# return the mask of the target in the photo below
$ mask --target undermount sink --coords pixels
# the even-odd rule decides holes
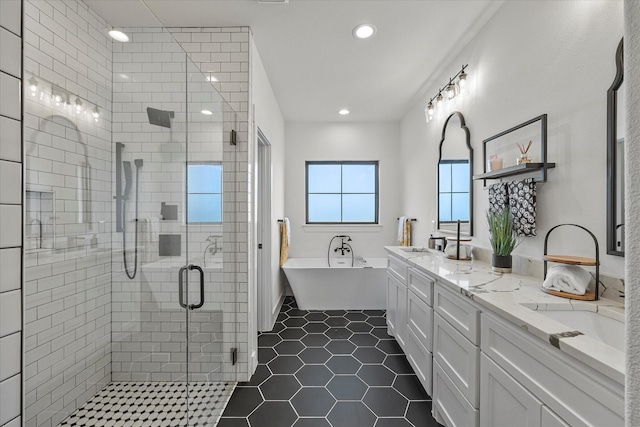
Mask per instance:
[[[571,327],[587,336],[597,339],[610,346],[624,352],[625,350],[625,324],[622,322],[595,312],[580,310],[539,310],[535,312]]]
[[[428,248],[424,247],[400,247],[400,250],[407,252],[428,252],[429,250]]]

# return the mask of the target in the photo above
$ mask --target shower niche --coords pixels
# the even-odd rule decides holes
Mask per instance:
[[[56,240],[55,193],[52,191],[43,191],[27,190],[25,198],[25,236],[24,247],[26,251],[46,249],[56,249]]]

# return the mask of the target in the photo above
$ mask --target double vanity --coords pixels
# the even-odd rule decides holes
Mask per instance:
[[[567,300],[542,293],[540,279],[512,274],[500,275],[492,272],[489,264],[450,260],[435,250],[416,251],[411,248],[386,247],[388,255],[387,284],[387,323],[389,332],[398,341],[426,391],[432,396],[434,419],[446,426],[475,426],[492,427],[509,426],[544,427],[577,426],[624,426],[624,368],[624,309],[622,304],[604,299],[593,302]]]

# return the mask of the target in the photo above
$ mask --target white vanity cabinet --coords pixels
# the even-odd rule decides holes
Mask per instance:
[[[482,351],[480,410],[480,426],[502,426],[506,420],[518,420],[519,425],[540,427],[581,426],[624,426],[624,387],[586,365],[543,343],[535,337],[520,330],[509,322],[493,314],[482,312]]]
[[[477,426],[479,409],[479,380],[480,336],[479,332],[480,308],[470,300],[450,290],[446,285],[438,284],[434,290],[434,321],[433,344],[434,372],[433,411],[436,421],[451,427],[456,426]]]
[[[432,346],[433,318],[432,299],[435,280],[414,268],[409,268],[407,278],[408,288],[407,311],[407,321],[408,327],[406,356],[422,385],[428,394],[432,395]]]
[[[402,349],[406,354],[407,348],[407,333],[408,329],[407,324],[407,296],[408,292],[407,281],[408,265],[401,259],[390,255],[388,258],[387,281],[387,310],[386,317],[387,321],[388,333],[396,338]]]

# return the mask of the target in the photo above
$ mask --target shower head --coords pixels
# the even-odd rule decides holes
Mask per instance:
[[[142,167],[143,165],[143,159],[135,159],[134,162],[136,169],[138,169]]]
[[[149,107],[147,107],[147,111],[149,122],[150,124],[168,128],[171,128],[171,120],[169,120],[175,116],[174,112],[172,111],[161,110]]]

